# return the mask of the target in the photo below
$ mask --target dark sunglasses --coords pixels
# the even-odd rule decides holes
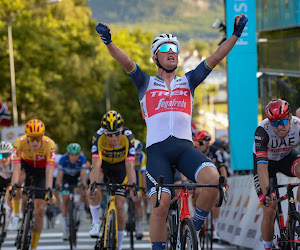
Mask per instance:
[[[159,47],[159,51],[162,52],[167,52],[171,49],[173,52],[178,53],[179,53],[179,51],[178,47],[174,44],[163,44],[163,45]]]
[[[12,154],[8,153],[2,153],[4,154],[0,154],[0,159],[6,158],[10,158],[8,157]]]
[[[39,142],[43,139],[42,138],[41,136],[35,137],[27,136],[29,137],[27,137],[30,142],[34,142],[35,141]]]
[[[284,120],[280,120],[270,121],[272,126],[274,127],[278,127],[279,125],[284,126],[286,126],[288,124],[289,120],[290,119],[282,119]]]
[[[119,136],[121,134],[121,130],[117,130],[119,131],[111,132],[104,132],[106,136],[110,137],[114,136],[112,135]]]
[[[197,141],[198,145],[201,146],[205,145],[207,142],[205,141]]]

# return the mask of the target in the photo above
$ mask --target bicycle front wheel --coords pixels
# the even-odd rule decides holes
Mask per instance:
[[[290,218],[288,226],[288,234],[289,240],[288,238],[289,243],[289,247],[286,249],[296,250],[300,250],[300,241],[298,240],[299,234],[298,236],[297,231],[299,231],[299,228],[297,228],[296,223],[297,221],[295,220]]]
[[[181,237],[181,249],[186,250],[198,250],[198,248],[196,232],[193,221],[189,218],[185,218],[181,223],[181,231],[180,235]]]
[[[31,242],[31,222],[33,211],[29,210],[28,209],[24,216],[22,227],[23,227],[22,232],[20,245],[20,250],[29,250]]]
[[[127,231],[129,232],[130,238],[130,249],[133,250],[134,250],[134,239],[135,223],[136,218],[135,217],[135,206],[133,201],[130,197],[128,200],[128,214],[127,227],[128,225]]]
[[[3,205],[1,205],[0,223],[0,238],[1,236],[0,243],[0,249],[1,247],[1,246],[4,241],[6,234],[5,230],[6,218],[6,213],[5,209]]]
[[[68,213],[69,227],[69,237],[70,249],[72,250],[75,246],[76,248],[76,233],[74,217],[74,203],[71,201],[70,201],[68,209]]]
[[[106,249],[110,249],[115,250],[116,248],[116,237],[117,233],[116,224],[116,212],[115,210],[111,210],[109,214],[106,231],[106,239],[105,237],[106,245]]]

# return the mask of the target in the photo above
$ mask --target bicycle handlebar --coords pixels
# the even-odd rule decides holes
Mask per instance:
[[[95,190],[97,186],[104,186],[108,187],[111,191],[115,191],[119,188],[124,188],[129,187],[133,188],[134,194],[136,196],[137,196],[137,192],[138,188],[135,184],[136,183],[130,184],[125,184],[109,183],[99,183],[95,182],[91,184],[90,193],[90,198],[92,198],[94,190]]]
[[[192,183],[172,184],[164,184],[163,182],[164,178],[163,176],[159,176],[158,181],[156,185],[156,189],[157,195],[156,203],[154,206],[156,209],[160,204],[162,189],[164,187],[184,188],[209,187],[211,187],[219,189],[219,200],[216,206],[219,207],[222,205],[223,201],[227,202],[226,187],[226,181],[224,176],[220,176],[219,179],[219,184],[204,184]]]
[[[15,192],[17,188],[23,188],[24,190],[35,191],[44,191],[49,193],[50,200],[52,197],[52,192],[51,188],[45,189],[46,188],[42,188],[31,186],[20,186],[16,184],[15,183],[12,187],[12,191],[11,189],[9,199],[12,200],[12,199],[15,195]]]
[[[287,188],[287,191],[291,191],[294,188],[298,186],[300,186],[300,183],[294,183],[282,184],[278,184],[274,185],[274,180],[275,179],[271,178],[269,180],[269,186],[267,188],[267,192],[266,196],[268,196],[272,201],[273,199],[272,193],[277,187],[277,189],[279,188],[283,188],[283,187]],[[278,196],[277,198],[279,198]]]

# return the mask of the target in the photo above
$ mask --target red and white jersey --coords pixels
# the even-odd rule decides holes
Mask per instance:
[[[259,163],[268,163],[268,160],[278,161],[288,155],[292,149],[296,147],[300,142],[300,119],[294,116],[293,115],[290,124],[290,129],[284,140],[281,140],[275,133],[269,120],[270,119],[265,119],[260,123],[255,132],[255,141],[253,147],[253,151],[257,158]]]
[[[146,122],[147,126],[147,137],[146,148],[153,144],[164,140],[171,136],[192,141],[191,122],[194,90],[206,77],[212,71],[203,61],[196,69],[187,73],[182,77],[175,77],[170,84],[170,91],[164,81],[158,76],[150,76],[140,70],[141,69],[137,66],[134,72],[128,74],[138,89],[142,115]]]

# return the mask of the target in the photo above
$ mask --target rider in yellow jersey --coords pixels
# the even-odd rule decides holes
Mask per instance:
[[[101,128],[97,131],[93,137],[92,156],[92,168],[90,171],[90,183],[107,181],[109,179],[113,183],[126,184],[128,179],[128,183],[131,184],[136,183],[136,178],[134,169],[135,155],[134,141],[135,139],[131,130],[123,126],[124,121],[122,117],[118,112],[111,110],[104,115],[101,122]],[[126,218],[124,208],[124,204],[126,200],[126,189],[118,189],[116,192],[116,199],[115,197],[117,211],[118,231],[118,249],[122,249],[122,241],[126,224]],[[100,224],[99,213],[101,197],[101,193],[99,189],[96,189],[90,201],[90,209],[92,217],[92,225],[89,234],[91,237],[95,238],[99,236]]]
[[[36,187],[48,189],[48,188],[52,189],[53,183],[53,173],[55,161],[55,144],[52,139],[44,135],[45,131],[45,126],[43,122],[36,119],[34,119],[27,122],[25,126],[25,135],[22,136],[15,140],[13,152],[13,164],[12,187],[15,183],[20,186],[25,182],[25,186],[29,186],[32,185]],[[38,244],[43,225],[44,212],[46,204],[45,197],[45,192],[41,191],[35,192],[34,220],[32,235],[31,250],[36,249]],[[19,209],[21,194],[21,190],[18,188],[13,201],[13,216],[8,225],[8,230],[18,230],[19,214]],[[22,202],[22,208],[25,210],[28,197],[25,193],[23,193]],[[31,176],[33,182],[31,183]]]

